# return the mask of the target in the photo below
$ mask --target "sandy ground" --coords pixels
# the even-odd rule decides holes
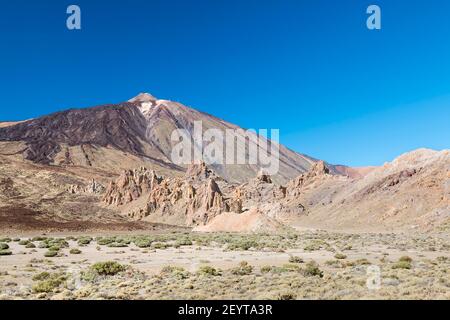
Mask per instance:
[[[313,260],[321,264],[333,258],[334,253],[326,250],[308,252],[302,249],[288,249],[283,252],[265,251],[225,251],[221,248],[193,246],[185,246],[181,248],[170,248],[162,250],[141,248],[131,245],[125,248],[115,248],[103,247],[97,251],[95,243],[81,248],[82,253],[77,255],[70,255],[67,250],[63,250],[63,254],[54,261],[57,265],[87,265],[98,262],[111,260],[131,264],[137,270],[151,274],[156,274],[165,266],[169,265],[182,267],[194,273],[202,265],[208,264],[223,269],[234,267],[241,261],[246,261],[255,266],[273,265],[280,266],[286,263],[290,256],[297,256],[306,261]],[[413,260],[422,259],[435,259],[444,254],[440,252],[423,252],[419,250],[410,250],[404,251],[396,249],[389,249],[389,246],[373,245],[365,247],[363,252],[353,252],[345,254],[349,260],[366,259],[375,263],[386,253],[393,261],[405,255],[410,256]],[[30,250],[12,241],[10,249],[17,254],[1,257],[0,272],[17,269],[24,269],[34,259],[42,259],[47,249],[37,248]],[[79,247],[75,241],[69,241],[70,247]],[[450,257],[449,253],[443,255]]]
[[[276,239],[280,236],[252,235],[252,239],[260,239],[268,247],[230,250],[227,243],[247,241],[244,235],[225,235],[217,234],[201,235],[202,239],[212,239],[209,243],[202,245],[195,244],[176,247],[170,246],[178,235],[172,233],[167,241],[168,247],[164,249],[140,248],[131,242],[127,247],[111,247],[100,245],[94,240],[86,246],[80,246],[75,240],[67,240],[69,247],[61,249],[57,257],[43,257],[48,248],[38,248],[39,241],[33,241],[37,248],[27,248],[16,240],[8,242],[9,250],[14,254],[0,256],[0,298],[7,299],[79,299],[124,298],[128,299],[215,298],[276,298],[293,290],[288,283],[294,281],[313,281],[310,285],[287,295],[296,298],[345,298],[353,299],[378,297],[369,291],[351,289],[354,281],[363,283],[368,276],[364,270],[369,265],[379,266],[388,282],[407,286],[403,293],[395,286],[385,286],[386,293],[377,298],[399,299],[408,298],[408,293],[416,293],[418,298],[450,298],[450,243],[445,235],[412,237],[401,235],[370,234],[365,235],[335,234],[311,231],[296,236],[296,240]],[[93,264],[106,261],[114,261],[127,266],[131,270],[126,277],[120,275],[104,279],[97,284],[86,283],[77,288],[58,287],[44,293],[33,292],[36,282],[33,277],[43,271],[63,273],[70,278],[76,278]],[[306,277],[297,271],[285,271],[273,275],[267,281],[275,281],[265,291],[274,295],[258,295],[264,293],[256,281],[249,282],[249,290],[233,294],[236,277],[228,272],[245,260],[253,269],[250,275],[245,275],[242,281],[249,281],[247,277],[268,277],[260,271],[266,266],[285,268],[290,262],[290,256],[301,259],[300,272],[306,263],[314,261],[324,273],[324,278]],[[214,296],[202,295],[208,288],[203,288],[195,294],[185,292],[187,283],[203,281],[198,272],[204,265],[225,271],[219,283],[221,290]],[[189,278],[170,281],[171,274],[164,277],[166,283],[155,284],[156,279],[161,281],[161,272],[168,266],[178,268],[189,274]],[[120,290],[116,286],[120,283],[127,283],[126,287],[140,286],[135,295],[118,296]],[[398,270],[393,267],[400,258],[405,256],[413,261],[409,270]],[[420,280],[433,282],[432,287],[421,293]],[[331,285],[335,288],[341,286],[348,289],[336,289],[328,292],[320,293],[324,288]],[[84,288],[90,288],[89,294],[77,296],[77,292]],[[52,234],[56,238],[73,237],[73,234]],[[199,237],[195,234],[182,233],[179,237]],[[73,247],[81,250],[81,254],[70,254]],[[316,243],[326,244],[312,249],[310,245]],[[337,260],[336,253],[344,254],[345,258]],[[342,290],[349,290],[348,296],[342,295]],[[125,236],[124,232],[115,234],[119,237]],[[212,283],[214,292],[214,284],[219,278],[215,277]],[[99,287],[105,290],[98,293]],[[222,236],[227,239],[221,243]]]

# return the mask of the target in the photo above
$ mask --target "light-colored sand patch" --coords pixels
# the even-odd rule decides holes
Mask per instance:
[[[283,225],[275,220],[259,212],[255,207],[247,212],[241,214],[231,213],[224,213],[216,217],[207,225],[194,228],[194,231],[199,232],[269,232],[275,232],[278,230],[282,229]]]

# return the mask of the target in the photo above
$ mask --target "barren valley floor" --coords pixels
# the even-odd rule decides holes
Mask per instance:
[[[134,231],[130,233],[64,234],[15,236],[10,234],[0,239],[0,299],[7,299],[450,299],[450,242],[448,232],[428,234],[365,234],[335,233],[315,230],[299,231],[276,235],[264,234],[196,233],[165,230],[157,232]]]

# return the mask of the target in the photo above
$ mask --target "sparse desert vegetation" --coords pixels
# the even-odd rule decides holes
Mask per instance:
[[[88,235],[24,237],[19,238],[1,237],[0,248],[0,299],[281,299],[285,300],[298,299],[450,299],[450,244],[446,233],[432,235],[376,234],[349,234],[320,231],[306,231],[281,234],[249,234],[172,232],[160,233],[92,236]],[[381,287],[377,290],[367,289],[368,269],[372,266],[378,266],[380,271]]]

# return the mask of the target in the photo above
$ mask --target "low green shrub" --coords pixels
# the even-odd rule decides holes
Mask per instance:
[[[325,263],[326,265],[338,268],[344,267],[346,264],[338,260],[329,260],[325,261]]]
[[[157,249],[162,249],[160,250],[166,249],[170,246],[169,245],[165,243],[160,242],[156,242],[152,244],[152,248]]]
[[[253,266],[252,266],[245,261],[241,261],[238,267],[231,269],[231,273],[235,275],[241,275],[239,276],[247,275],[251,274],[253,270]]]
[[[34,275],[32,278],[33,281],[41,281],[49,279],[51,275],[49,272],[41,272],[41,273]]]
[[[69,247],[69,243],[64,239],[59,239],[47,238],[43,240],[38,244],[38,248],[48,248],[46,249],[55,248],[54,250],[56,250],[56,248],[60,248],[58,250],[61,248],[67,248]]]
[[[36,248],[36,245],[34,243],[30,242],[24,247],[29,248]]]
[[[186,238],[184,239],[179,239],[175,242],[175,246],[189,246],[193,244],[191,240]]]
[[[395,263],[392,267],[394,269],[411,269],[412,267],[411,263],[407,261],[399,261]]]
[[[96,241],[98,245],[108,245],[116,241],[115,237],[104,237],[106,238],[99,237],[101,238],[97,238]]]
[[[80,237],[77,242],[79,244],[77,245],[84,246],[89,245],[93,239],[90,237]]]
[[[47,293],[52,292],[63,284],[67,280],[67,276],[63,274],[59,273],[54,274],[44,273],[46,272],[39,274],[34,277],[33,278],[34,281],[40,281],[32,287],[33,292],[38,293]]]
[[[45,242],[40,242],[37,247],[40,248],[47,248],[50,246]]]
[[[137,247],[142,248],[146,248],[151,247],[152,243],[152,240],[150,239],[141,238],[134,241],[134,243]]]
[[[304,248],[305,251],[309,251],[309,252],[313,251],[317,251],[323,249],[329,249],[330,247],[330,245],[325,241],[320,239],[316,239],[312,241],[307,245]]]
[[[339,260],[346,259],[347,257],[347,256],[341,253],[337,253],[334,257]]]
[[[235,241],[229,244],[228,243],[227,249],[229,250],[236,251],[243,250],[241,251],[246,251],[252,248],[258,248],[258,244],[256,241],[252,240],[247,240],[243,239],[241,240]]]
[[[0,256],[3,256],[12,255],[12,252],[9,250],[0,250]]]
[[[74,248],[70,250],[69,253],[72,254],[81,254],[82,252],[82,251],[76,248]]]
[[[303,259],[297,256],[290,256],[289,258],[289,262],[292,263],[302,263],[304,262]]]
[[[201,266],[198,271],[197,273],[201,275],[214,276],[221,276],[222,273],[221,270],[215,268],[210,266]]]
[[[35,237],[34,237],[30,240],[33,242],[37,242],[44,241],[48,238],[47,237],[37,236]]]
[[[371,264],[367,259],[363,258],[364,259],[359,259],[355,261],[355,265],[369,265]]]
[[[297,264],[289,263],[285,263],[287,264],[284,264],[277,270],[274,271],[283,272],[298,272],[300,270],[300,266]]]
[[[321,278],[323,277],[323,272],[322,272],[316,262],[310,262],[309,263],[308,262],[303,270],[302,268],[302,274],[305,276],[317,276]]]
[[[410,263],[414,260],[410,257],[408,256],[403,256],[401,257],[400,257],[398,261],[401,262],[406,262]]]
[[[116,241],[116,242],[126,244],[128,245],[132,243],[133,238],[131,237],[120,237],[122,238],[118,238]]]
[[[54,257],[58,255],[58,251],[50,250],[44,253],[45,258],[46,257]]]
[[[56,239],[50,242],[52,246],[55,245],[60,247],[61,248],[67,248],[69,247],[69,243],[64,239]]]
[[[9,245],[5,243],[0,243],[0,250],[4,250],[9,249]]]
[[[299,272],[300,270],[300,266],[297,264],[289,263],[287,263],[281,266],[265,266],[261,268],[261,272],[263,273],[267,273],[270,272],[276,274],[286,273],[293,272]]]
[[[115,275],[126,270],[126,267],[122,265],[117,262],[109,261],[105,262],[102,262],[96,263],[91,266],[91,270],[95,272],[100,275],[104,275],[109,276]]]
[[[180,279],[187,279],[190,275],[190,273],[188,271],[181,267],[173,266],[166,266],[162,268],[161,273],[161,274],[166,275],[170,275]]]
[[[260,268],[260,272],[263,273],[268,273],[272,271],[272,266],[266,265],[267,266],[263,266]]]

